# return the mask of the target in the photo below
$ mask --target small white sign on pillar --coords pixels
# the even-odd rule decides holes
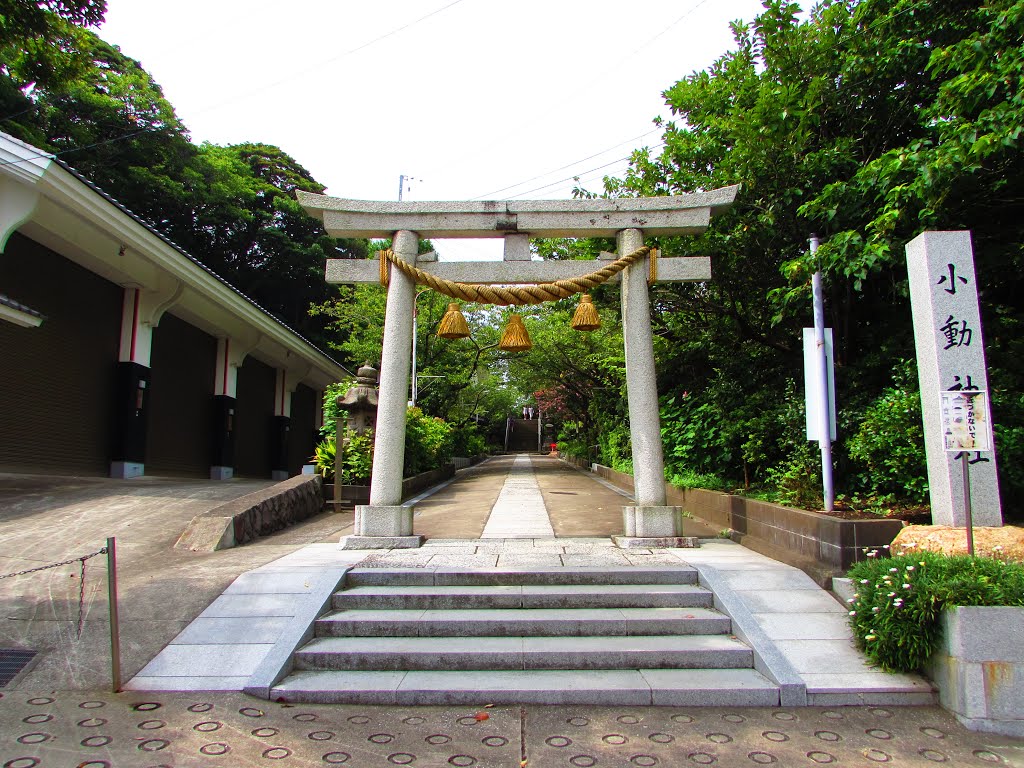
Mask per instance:
[[[924,232],[906,246],[909,279],[922,406],[933,524],[965,526],[965,513],[962,457],[967,454],[974,525],[1001,526],[1002,520],[996,464],[988,417],[987,397],[978,398],[988,391],[987,374],[973,255],[969,231]],[[964,448],[954,445],[959,440]]]

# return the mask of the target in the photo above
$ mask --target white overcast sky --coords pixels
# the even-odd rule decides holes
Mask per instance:
[[[733,45],[729,20],[751,21],[762,8],[760,0],[511,0],[383,0],[356,2],[349,0],[109,0],[106,20],[97,33],[143,65],[161,86],[196,141],[229,144],[251,141],[277,145],[290,154],[335,196],[371,200],[397,200],[400,174],[413,177],[404,194],[405,200],[546,199],[570,197],[575,174],[587,188],[600,191],[601,176],[622,174],[631,149],[660,144],[660,133],[651,122],[655,116],[670,117],[660,93],[687,74],[705,68]],[[446,258],[470,258],[481,243],[447,241],[437,249]]]

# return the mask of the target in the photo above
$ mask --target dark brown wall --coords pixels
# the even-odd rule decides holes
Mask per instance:
[[[183,475],[207,477],[209,473],[211,436],[213,417],[213,394],[217,344],[216,339],[175,316],[166,313],[154,331],[151,364],[149,415],[145,466],[147,475]]]
[[[292,475],[300,474],[302,465],[311,463],[311,458],[316,446],[314,435],[315,427],[315,414],[317,406],[317,400],[315,391],[305,386],[300,384],[292,395],[288,471]]]
[[[24,328],[0,320],[0,467],[10,471],[49,471],[70,474],[108,475],[114,380],[118,350],[123,289],[16,233],[0,256],[0,292],[48,316],[39,328]]]
[[[235,431],[236,441],[235,453],[236,457],[235,474],[244,477],[270,478],[271,472],[271,434],[273,420],[276,374],[275,370],[250,356],[246,358],[238,372]]]

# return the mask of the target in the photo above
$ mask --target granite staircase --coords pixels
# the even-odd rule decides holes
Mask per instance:
[[[276,701],[413,705],[466,704],[566,704],[708,706],[778,706],[780,688],[753,669],[753,651],[731,635],[731,620],[714,609],[712,594],[697,584],[697,572],[690,567],[657,568],[559,568],[524,570],[354,569],[347,573],[342,589],[333,595],[331,610],[316,621],[314,638],[294,653],[291,672],[269,692]]]

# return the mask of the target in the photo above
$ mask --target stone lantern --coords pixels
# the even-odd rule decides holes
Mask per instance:
[[[376,424],[378,401],[378,371],[366,362],[357,371],[356,383],[347,391],[343,397],[338,397],[336,403],[338,410],[346,412],[346,421],[344,427],[358,433],[362,433],[375,428]],[[343,430],[342,420],[339,415],[338,424],[339,432]]]
[[[341,504],[343,483],[342,461],[346,441],[344,435],[346,429],[360,434],[376,428],[378,401],[378,371],[366,362],[357,371],[356,383],[343,395],[335,399],[338,410],[337,429],[337,442],[334,494],[335,502]]]

